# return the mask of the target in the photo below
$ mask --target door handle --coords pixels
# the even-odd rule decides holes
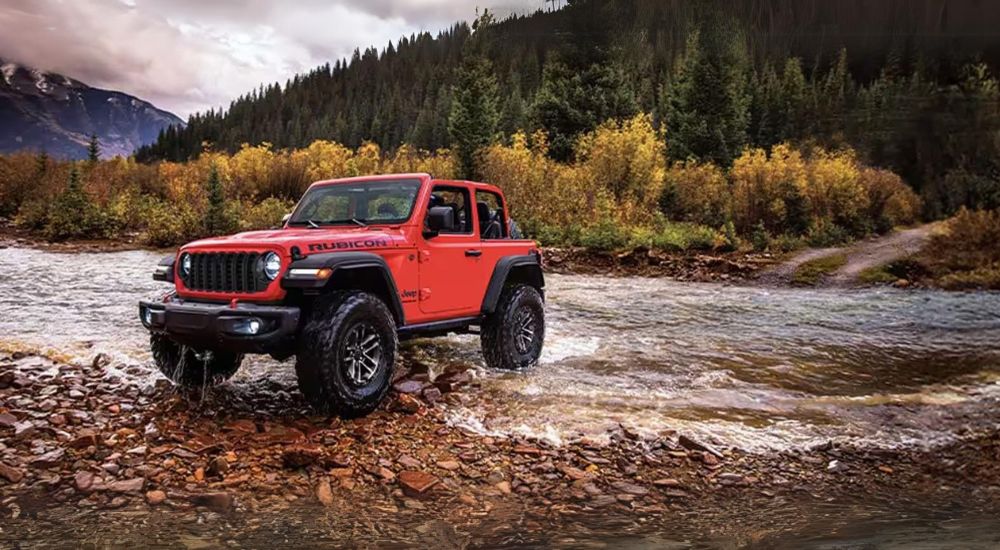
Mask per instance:
[[[470,249],[465,251],[465,256],[470,257],[480,257],[482,254],[482,250]]]

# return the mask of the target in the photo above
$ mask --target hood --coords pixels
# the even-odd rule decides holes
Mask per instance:
[[[212,250],[276,250],[286,255],[291,253],[292,246],[298,247],[301,254],[308,255],[327,252],[371,250],[400,247],[404,245],[406,241],[400,229],[375,227],[339,228],[315,229],[293,228],[245,232],[230,236],[210,238],[192,242],[181,248],[185,251]]]

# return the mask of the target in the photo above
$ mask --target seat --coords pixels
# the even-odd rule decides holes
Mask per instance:
[[[477,203],[477,211],[479,222],[480,235],[483,240],[493,240],[502,238],[502,227],[499,221],[497,221],[496,216],[491,214],[490,209],[488,204],[481,201]]]

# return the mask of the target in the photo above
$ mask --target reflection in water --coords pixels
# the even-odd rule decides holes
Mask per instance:
[[[946,293],[933,291],[772,289],[684,283],[650,279],[552,275],[548,277],[548,338],[541,366],[524,373],[496,373],[478,369],[484,388],[482,398],[452,412],[455,422],[496,433],[523,432],[559,440],[580,433],[598,436],[620,423],[655,434],[671,428],[749,450],[805,446],[838,438],[879,445],[946,442],[956,429],[991,414],[1000,395],[1000,293]],[[0,249],[0,338],[48,347],[85,357],[104,352],[124,363],[148,360],[147,335],[136,319],[136,300],[164,293],[167,286],[151,280],[151,271],[161,254],[145,252],[63,254],[22,249]],[[405,353],[435,363],[466,362],[481,366],[477,337],[464,336],[407,345]],[[290,385],[295,383],[290,365],[255,357],[233,381],[238,385],[253,377],[268,376]]]

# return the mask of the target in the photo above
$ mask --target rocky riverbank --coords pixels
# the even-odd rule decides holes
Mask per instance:
[[[114,365],[103,355],[86,365],[69,364],[26,353],[0,354],[0,513],[5,519],[0,541],[44,539],[47,522],[74,517],[120,518],[121,537],[142,535],[135,518],[174,518],[181,524],[202,524],[207,519],[219,533],[245,523],[241,537],[274,535],[258,520],[294,507],[335,511],[339,521],[357,526],[385,520],[385,540],[417,540],[443,529],[452,537],[476,536],[496,542],[521,530],[543,538],[547,524],[581,520],[594,514],[631,524],[655,523],[681,514],[689,525],[741,531],[745,526],[719,518],[740,510],[789,505],[802,499],[859,498],[976,503],[988,510],[1000,501],[1000,436],[988,422],[973,422],[959,441],[942,448],[875,450],[828,444],[805,450],[765,455],[713,448],[669,429],[650,439],[620,428],[606,444],[582,438],[557,447],[539,440],[490,436],[455,427],[448,422],[449,409],[479,398],[475,380],[459,367],[438,373],[407,357],[386,406],[366,418],[348,421],[311,415],[295,389],[267,378],[243,386],[182,393],[141,365]],[[409,528],[431,522],[431,532],[410,533]]]

